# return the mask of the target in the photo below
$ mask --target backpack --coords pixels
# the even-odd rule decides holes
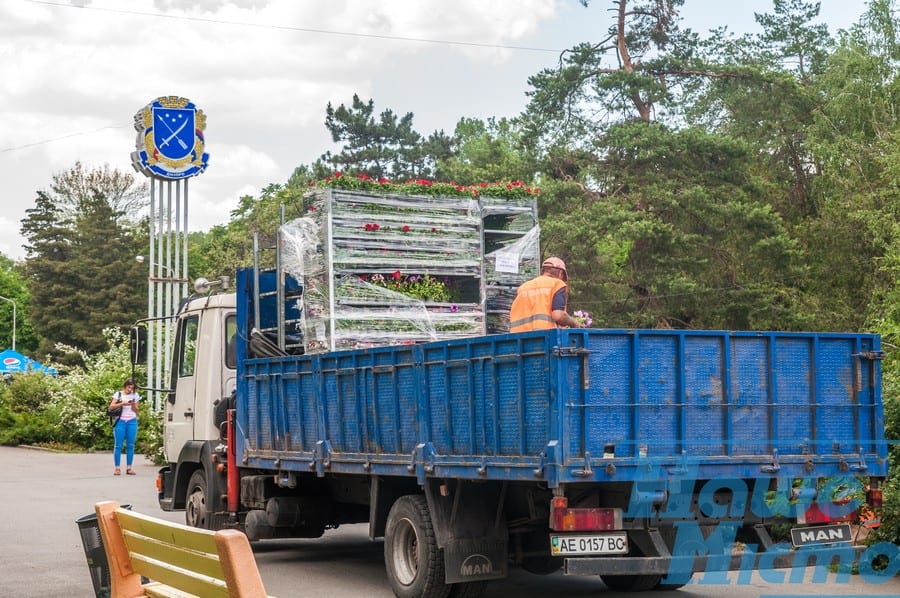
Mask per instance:
[[[111,408],[108,405],[106,413],[110,420],[111,425],[115,425],[118,421],[121,416],[122,412],[122,406]],[[121,392],[117,391],[113,397],[118,400],[121,396]]]

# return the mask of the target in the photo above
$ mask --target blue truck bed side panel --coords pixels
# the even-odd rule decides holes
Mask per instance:
[[[649,463],[699,467],[699,475],[753,477],[769,475],[822,476],[848,471],[875,476],[887,474],[878,361],[863,357],[879,350],[878,336],[865,334],[759,333],[712,331],[602,330],[548,331],[314,355],[243,360],[239,365],[238,399],[239,459],[251,466],[285,470],[427,476],[458,476],[476,479],[545,480],[549,483],[634,480]]]

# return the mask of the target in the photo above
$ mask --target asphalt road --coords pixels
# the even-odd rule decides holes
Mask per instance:
[[[175,522],[183,522],[183,512],[165,513],[158,508],[155,486],[156,466],[136,456],[137,475],[114,477],[111,453],[65,454],[25,448],[0,447],[0,495],[7,507],[0,521],[0,598],[94,597],[76,518],[93,514],[93,503],[106,499],[132,505],[134,510]],[[281,598],[345,598],[392,597],[382,563],[382,542],[369,542],[365,525],[355,525],[328,532],[318,540],[275,540],[256,543],[254,550],[268,593]],[[651,592],[625,595],[635,597],[718,598],[724,595],[737,598],[779,597],[809,595],[818,597],[891,595],[900,598],[900,582],[896,578],[880,585],[868,584],[856,575],[847,583],[835,583],[832,575],[826,583],[814,583],[810,574],[802,584],[769,584],[754,573],[749,584],[736,584],[736,573],[728,586],[696,583],[672,593]],[[489,584],[485,598],[564,596],[569,597],[598,596],[605,598],[621,595],[606,589],[597,578],[567,577],[557,574],[540,578],[512,568],[509,579]]]

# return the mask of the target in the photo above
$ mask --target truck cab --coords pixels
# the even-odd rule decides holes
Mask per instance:
[[[170,385],[165,394],[164,411],[164,447],[167,466],[160,470],[158,481],[159,501],[163,510],[187,509],[187,524],[204,527],[212,524],[205,517],[210,508],[218,508],[219,499],[224,493],[224,477],[216,470],[213,461],[218,451],[221,455],[220,430],[236,386],[236,347],[237,319],[234,293],[221,293],[187,300],[175,316]]]

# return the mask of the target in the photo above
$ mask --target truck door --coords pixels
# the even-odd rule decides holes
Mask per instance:
[[[165,428],[166,432],[165,445],[168,462],[177,462],[182,447],[195,438],[194,428],[195,424],[195,399],[196,387],[195,374],[199,325],[199,316],[195,314],[187,316],[180,320],[173,355],[173,391],[167,398]]]

